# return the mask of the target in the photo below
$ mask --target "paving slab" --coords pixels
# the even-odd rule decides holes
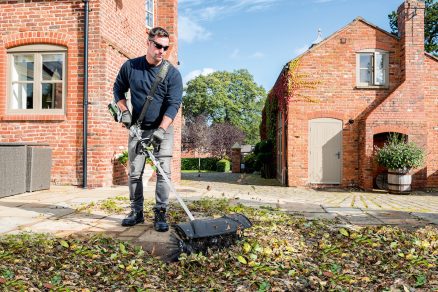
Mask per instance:
[[[394,218],[396,219],[388,218],[380,218],[381,221],[386,225],[413,225],[411,226],[425,225],[426,223],[426,222],[420,219],[414,218]]]
[[[0,225],[0,234],[3,233],[8,233],[14,230],[16,230],[21,226],[31,224],[36,222],[36,221],[35,217],[31,217],[25,216],[27,217],[13,216],[2,216],[0,219],[1,224]]]
[[[280,209],[283,209],[289,212],[297,212],[316,213],[326,213],[326,212],[320,205],[307,203],[286,202],[284,202],[279,204]]]
[[[324,210],[325,210],[330,213],[338,213],[342,215],[343,214],[350,214],[363,213],[362,209],[357,208],[343,207],[330,207],[322,206]]]
[[[412,213],[412,215],[421,219],[429,222],[430,223],[438,225],[438,213]]]
[[[73,222],[75,221],[61,219],[57,220],[52,220],[48,219],[28,226],[22,226],[20,229],[23,231],[30,231],[40,233],[56,233],[61,231],[65,231],[78,232],[86,229],[90,227],[87,223]]]
[[[310,220],[315,220],[319,219],[328,220],[333,220],[339,217],[339,215],[335,213],[328,213],[324,212],[322,213],[312,212],[304,212],[300,213],[292,213],[295,215],[300,215],[304,217],[305,219]]]
[[[145,229],[144,233],[135,240],[136,243],[142,246],[145,251],[147,251],[153,255],[157,256],[161,256],[169,253],[169,249],[172,248],[171,235],[172,237],[172,231],[164,232],[158,232],[154,230],[152,224],[144,224]]]
[[[340,213],[342,212],[338,213],[338,214],[351,224],[358,225],[379,225],[383,224],[383,221],[368,215],[364,213],[350,214],[352,213]]]

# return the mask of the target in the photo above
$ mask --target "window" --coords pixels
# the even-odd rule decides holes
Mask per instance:
[[[154,26],[154,1],[152,0],[146,0],[145,4],[146,12],[146,27],[151,28],[155,27]]]
[[[8,50],[8,112],[13,113],[20,113],[57,114],[64,113],[66,84],[65,71],[66,48],[58,46],[48,45],[31,45],[13,48]]]
[[[371,87],[376,86],[385,88],[389,86],[389,53],[381,50],[365,50],[357,53],[357,83],[356,81],[358,87]]]

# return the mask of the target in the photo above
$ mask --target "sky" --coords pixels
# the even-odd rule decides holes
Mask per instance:
[[[182,75],[184,83],[201,74],[207,74],[217,71],[231,71],[241,69],[247,69],[254,77],[254,81],[269,91],[273,86],[283,66],[291,60],[305,51],[317,38],[319,28],[324,39],[348,24],[359,16],[385,30],[390,31],[389,25],[388,14],[397,9],[404,0],[179,0],[178,9],[178,55],[180,64],[179,69]]]

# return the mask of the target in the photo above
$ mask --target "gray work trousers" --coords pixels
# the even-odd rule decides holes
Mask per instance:
[[[135,149],[138,139],[137,137],[132,137],[129,134],[128,145],[129,171],[128,178],[128,183],[130,195],[131,210],[137,212],[143,211],[144,200],[143,189],[143,183],[142,178],[144,170],[146,156],[142,155],[138,155],[135,153]],[[158,159],[163,170],[170,180],[171,178],[171,164],[173,149],[173,140],[174,136],[173,131],[173,126],[170,126],[167,130],[158,152],[154,150],[154,156]],[[157,169],[157,178],[155,192],[155,197],[156,201],[155,206],[157,208],[167,208],[170,189],[163,177]],[[151,135],[156,129],[151,130],[142,130],[142,136],[143,138]]]

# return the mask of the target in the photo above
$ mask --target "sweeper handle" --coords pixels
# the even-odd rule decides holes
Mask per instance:
[[[179,195],[167,176],[164,172],[159,162],[152,153],[152,151],[146,148],[147,154],[157,168],[172,192],[176,197],[178,201],[186,213],[190,220],[191,221],[195,220],[194,216],[192,214],[182,199]]]

